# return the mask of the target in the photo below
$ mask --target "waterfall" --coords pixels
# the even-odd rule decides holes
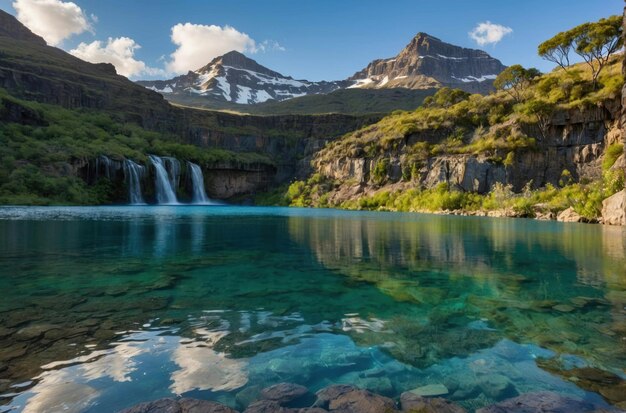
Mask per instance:
[[[170,182],[172,188],[178,188],[179,186],[180,170],[181,172],[180,162],[176,158],[170,157],[162,157],[163,162],[164,166],[168,173]]]
[[[101,155],[96,158],[96,178],[100,173],[101,169],[103,169],[103,174],[107,179],[111,180],[113,175],[111,172],[111,159],[104,155]]]
[[[144,176],[145,172],[145,167],[134,162],[132,160],[126,159],[124,162],[125,181],[128,187],[130,204],[137,205],[145,204],[142,193],[141,186],[141,180]]]
[[[175,192],[175,187],[173,184],[179,177],[170,177],[164,163],[163,159],[154,155],[149,155],[149,158],[154,167],[156,172],[155,177],[155,188],[157,203],[160,204],[178,204]],[[173,162],[168,162],[168,164],[172,165],[176,164]]]
[[[193,190],[192,203],[197,204],[209,204],[211,201],[207,196],[205,191],[203,174],[202,170],[199,165],[189,162],[187,163],[189,169],[192,183]]]

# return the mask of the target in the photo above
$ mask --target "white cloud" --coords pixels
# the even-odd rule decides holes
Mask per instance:
[[[272,40],[264,40],[264,41],[257,45],[257,51],[263,52],[272,51],[278,51],[282,52],[286,51],[286,48],[281,45],[277,42]]]
[[[469,34],[472,39],[476,41],[479,45],[484,46],[490,44],[495,44],[501,41],[503,37],[513,32],[512,28],[497,24],[491,23],[489,20],[478,24]]]
[[[155,68],[149,67],[142,61],[135,59],[135,51],[141,47],[133,39],[126,37],[120,37],[118,38],[109,38],[105,45],[102,41],[95,41],[91,43],[80,43],[75,49],[69,50],[71,54],[81,59],[94,63],[110,63],[114,65],[118,73],[125,76],[130,77],[141,75],[153,75],[166,74],[163,70]]]
[[[166,66],[169,71],[177,73],[185,73],[190,70],[196,70],[205,65],[214,58],[233,50],[254,53],[259,50],[255,41],[246,34],[241,32],[230,26],[203,25],[188,23],[179,23],[171,28],[171,40],[178,47],[171,55],[171,59]]]
[[[91,23],[81,8],[73,2],[66,2],[59,0],[15,0],[12,4],[17,13],[17,19],[35,33],[41,36],[50,44],[56,46],[66,39],[73,35],[82,33],[88,31],[92,31]],[[92,14],[92,21],[98,20]]]

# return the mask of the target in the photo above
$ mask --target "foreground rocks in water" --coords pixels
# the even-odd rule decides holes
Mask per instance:
[[[604,224],[609,225],[626,225],[626,189],[619,192],[606,199],[602,203],[602,219]]]
[[[579,214],[571,207],[570,207],[560,212],[557,216],[557,221],[563,222],[586,223],[590,221]]]
[[[238,412],[224,405],[215,402],[193,399],[181,399],[166,398],[140,404],[124,410],[118,413],[238,413]]]
[[[386,397],[377,395],[366,390],[357,389],[341,394],[336,398],[329,401],[328,410],[333,411],[338,411],[344,413],[384,413],[397,411],[395,403],[393,400]]]
[[[517,397],[477,410],[476,413],[575,413],[594,412],[601,411],[594,405],[587,402],[563,396],[559,394],[550,392],[538,392],[536,393],[527,393]],[[605,410],[603,411],[610,412],[616,410]]]
[[[285,405],[305,396],[308,392],[307,388],[303,386],[291,383],[280,383],[261,390],[261,397],[266,400],[275,401],[281,405]]]
[[[466,413],[465,409],[443,398],[429,398],[420,396],[412,392],[406,392],[401,395],[401,404],[402,412],[438,413]]]

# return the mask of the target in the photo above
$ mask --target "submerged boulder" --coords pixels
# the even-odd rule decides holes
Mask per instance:
[[[420,396],[412,392],[406,392],[401,395],[401,407],[403,412],[437,413],[466,413],[465,409],[445,399],[436,397],[434,398]]]
[[[238,413],[238,412],[226,406],[216,402],[194,399],[185,398],[181,399],[164,398],[153,401],[139,404],[124,410],[118,413]]]
[[[553,392],[538,392],[534,393],[527,393],[514,398],[505,400],[499,403],[483,408],[477,410],[476,413],[571,413],[575,412],[579,413],[595,411],[597,407],[590,403],[561,395]]]
[[[261,397],[266,400],[274,401],[282,405],[287,404],[304,396],[308,393],[308,389],[303,386],[291,383],[280,383],[266,388],[261,391]]]

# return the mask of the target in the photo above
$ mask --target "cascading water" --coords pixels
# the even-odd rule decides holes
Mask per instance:
[[[107,179],[111,180],[113,175],[112,170],[111,159],[104,155],[101,155],[96,158],[96,175],[97,177],[103,170],[103,174]]]
[[[145,173],[145,167],[136,163],[132,160],[126,159],[124,162],[125,181],[128,187],[130,204],[137,205],[145,204],[142,193],[141,186],[141,181]]]
[[[167,170],[170,182],[172,188],[177,188],[179,187],[181,167],[178,159],[171,157],[161,157],[165,168]]]
[[[211,203],[211,201],[206,194],[204,183],[204,179],[202,170],[199,165],[190,162],[187,163],[192,183],[193,194],[192,195],[192,203],[197,204],[207,204]]]
[[[156,172],[155,177],[155,188],[157,203],[160,204],[178,204],[175,191],[175,186],[173,185],[174,179],[170,177],[164,163],[162,158],[154,155],[149,155],[149,158],[154,167]]]

